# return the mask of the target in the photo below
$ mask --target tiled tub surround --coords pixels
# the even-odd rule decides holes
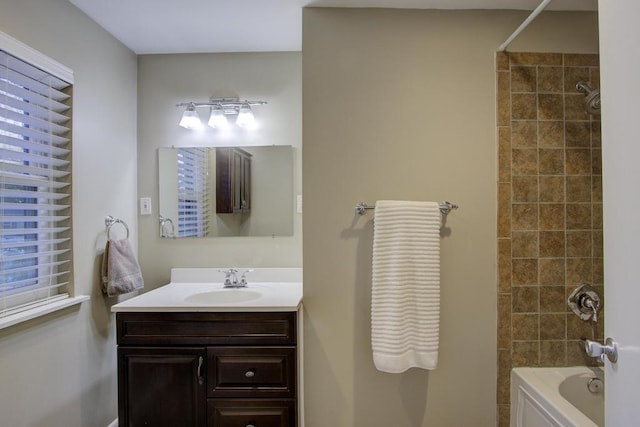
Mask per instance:
[[[564,366],[595,364],[584,353],[579,344],[580,338],[601,339],[603,335],[603,320],[596,325],[581,320],[567,308],[566,297],[580,283],[590,283],[603,296],[602,203],[600,117],[588,115],[583,108],[584,96],[575,89],[576,83],[582,80],[589,82],[592,87],[599,88],[599,55],[532,53],[498,53],[496,57],[497,82],[498,190],[498,376],[497,399],[500,426],[509,426],[509,380],[511,367]]]

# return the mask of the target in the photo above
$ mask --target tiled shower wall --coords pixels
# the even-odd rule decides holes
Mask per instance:
[[[499,426],[509,426],[509,378],[511,368],[519,366],[565,366],[595,364],[585,356],[579,344],[580,338],[601,339],[603,334],[602,319],[597,325],[581,320],[567,308],[567,295],[581,282],[594,285],[599,294],[603,295],[602,195],[600,123],[598,116],[591,116],[583,109],[584,95],[576,91],[575,84],[583,79],[595,88],[599,87],[599,55],[569,54],[497,53],[498,213],[498,382],[497,393]]]

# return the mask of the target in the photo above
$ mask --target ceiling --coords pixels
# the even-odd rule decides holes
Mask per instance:
[[[300,51],[302,43],[302,7],[353,7],[419,9],[513,9],[534,10],[543,0],[133,0],[68,0],[137,54],[203,52],[249,52],[272,51]],[[546,10],[597,10],[597,0],[552,0]]]

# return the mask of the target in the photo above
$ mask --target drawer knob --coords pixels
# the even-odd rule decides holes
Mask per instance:
[[[245,377],[247,378],[251,378],[255,376],[255,371],[253,370],[249,370],[245,372]],[[252,425],[248,425],[247,427],[253,427]]]

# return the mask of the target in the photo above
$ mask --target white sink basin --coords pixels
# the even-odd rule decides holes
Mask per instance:
[[[262,294],[254,290],[246,289],[222,289],[193,294],[186,297],[184,301],[188,303],[205,304],[213,304],[246,302],[260,298]]]
[[[244,311],[250,312],[263,311],[297,311],[302,300],[302,271],[298,268],[256,268],[248,278],[250,284],[245,288],[223,288],[224,275],[219,272],[219,268],[200,268],[186,269],[172,269],[171,283],[121,302],[111,307],[111,312],[199,312]]]

